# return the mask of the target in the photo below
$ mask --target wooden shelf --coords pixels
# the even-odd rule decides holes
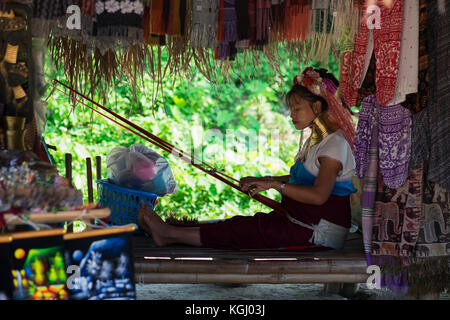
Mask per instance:
[[[76,220],[93,220],[96,218],[102,219],[110,217],[110,208],[102,208],[100,209],[83,210],[71,211],[63,211],[55,213],[34,213],[26,214],[26,218],[21,215],[7,214],[4,215],[4,218],[8,225],[21,225],[25,223],[22,220],[22,219],[37,223],[57,223]]]

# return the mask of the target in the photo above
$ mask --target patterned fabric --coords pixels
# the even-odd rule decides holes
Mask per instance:
[[[450,70],[450,0],[443,1],[435,1],[428,2],[429,16],[434,18],[428,20],[428,30],[429,64],[429,76],[430,80],[429,85],[430,90],[429,94],[429,104],[426,110],[429,114],[430,124],[430,164],[428,174],[428,179],[433,182],[438,183],[445,188],[450,190],[450,162],[448,159],[450,152],[450,145],[449,141],[450,133],[450,74],[448,70]],[[444,10],[440,10],[438,3],[442,2]]]
[[[407,110],[398,104],[396,105],[383,107],[379,108],[379,158],[380,170],[385,184],[391,188],[399,188],[405,183],[408,173],[408,167],[411,149],[411,113]]]
[[[405,101],[401,104],[406,108],[411,111],[412,114],[416,114],[422,110],[427,106],[428,94],[429,90],[428,86],[429,76],[428,68],[429,62],[429,56],[427,42],[427,5],[426,0],[420,0],[419,17],[419,64],[418,89],[417,93],[408,94]]]
[[[417,241],[417,245],[415,249],[416,256],[420,258],[436,257],[441,256],[450,256],[450,190],[442,188],[439,184],[428,181],[425,173],[422,210],[420,220],[420,230]]]
[[[377,133],[379,148],[379,167],[385,184],[391,188],[399,188],[405,183],[408,173],[408,168],[411,150],[411,113],[400,105],[380,107],[375,100],[375,96],[368,96],[363,101],[363,106],[358,125],[358,130],[355,139],[356,169],[358,178],[363,178],[367,170],[369,158],[368,148],[371,135],[376,129]],[[374,126],[375,112],[379,113],[378,125]]]
[[[407,94],[417,93],[418,89],[419,45],[419,0],[404,0],[403,11],[403,21],[398,69],[397,81],[395,86],[395,90],[393,98],[388,105],[392,105],[404,102]]]
[[[363,101],[363,105],[360,113],[358,121],[357,130],[354,141],[354,149],[356,165],[356,172],[357,176],[361,179],[366,175],[369,163],[369,151],[374,132],[378,135],[378,130],[374,131],[374,124],[375,126],[377,108],[374,107],[376,99],[374,95],[366,97]]]
[[[362,219],[361,217],[362,225],[364,248],[368,265],[371,265],[370,256],[372,245],[372,229],[375,204],[375,197],[377,189],[378,158],[378,132],[377,128],[378,120],[377,110],[375,108],[375,113],[373,117],[373,123],[372,130],[370,134],[370,139],[368,159],[367,168],[364,172],[362,184],[363,184],[363,191],[361,200],[362,214]],[[370,107],[370,100],[375,100],[375,96],[370,96],[368,102]],[[363,109],[365,108],[366,98],[363,102]]]
[[[341,77],[343,81],[341,92],[348,106],[355,106],[358,88],[360,87],[363,80],[363,72],[367,69],[367,65],[370,61],[370,57],[372,53],[371,48],[372,43],[369,43],[369,37],[371,32],[373,35],[373,44],[375,52],[376,62],[376,75],[377,101],[382,105],[388,105],[393,98],[396,83],[400,53],[400,44],[402,31],[403,9],[403,0],[395,0],[391,8],[388,8],[384,5],[382,0],[377,0],[377,4],[381,11],[381,28],[372,31],[368,28],[367,23],[369,14],[365,13],[361,21],[361,30],[355,40],[355,47],[351,56],[345,59]],[[367,0],[363,11],[367,13]]]
[[[219,11],[219,0],[194,0],[193,4],[192,19],[191,41],[190,46],[195,48],[199,47],[206,48],[215,48],[216,46],[217,27],[218,27],[217,23]]]
[[[97,36],[128,38],[131,37],[138,40],[142,40],[142,19],[144,11],[144,7],[141,0],[136,0],[132,1],[126,0],[110,0],[106,1],[96,1],[95,6],[95,17],[96,21],[95,26]],[[138,36],[131,31],[135,28],[136,32],[141,34]]]
[[[428,104],[426,108],[414,116],[412,135],[413,144],[411,160],[411,168],[415,168],[422,160],[427,160],[429,163],[427,175],[427,180],[437,183],[443,188],[450,189],[450,161],[447,160],[450,153],[450,145],[447,140],[450,135],[450,76],[448,72],[450,66],[450,0],[442,1],[446,10],[440,10],[437,1],[431,2],[427,2],[428,10],[428,16],[433,18],[428,19],[427,32],[427,44],[429,52],[429,91]]]
[[[381,255],[401,257],[410,257],[414,250],[418,236],[421,223],[422,201],[423,167],[411,171],[407,181],[401,188],[395,189],[388,188],[383,182],[380,174],[378,177],[378,191],[376,197],[375,208],[375,212],[372,235],[372,255]]]

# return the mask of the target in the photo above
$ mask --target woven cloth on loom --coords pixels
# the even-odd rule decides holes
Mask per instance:
[[[450,189],[450,161],[447,160],[450,153],[450,144],[448,143],[450,135],[450,73],[447,71],[450,70],[450,0],[438,1],[427,2],[428,8],[428,16],[434,19],[428,19],[427,42],[429,53],[429,91],[428,104],[426,108],[414,116],[412,135],[413,145],[411,161],[411,168],[415,168],[423,160],[428,160],[429,164],[427,175],[428,180],[440,184],[443,188]]]

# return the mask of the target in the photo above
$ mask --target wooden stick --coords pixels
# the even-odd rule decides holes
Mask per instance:
[[[73,187],[72,176],[72,156],[70,153],[66,153],[65,156],[65,164],[66,174],[66,178],[69,182],[71,187]]]
[[[102,175],[101,160],[101,156],[96,156],[96,176],[97,180],[101,180],[102,179]]]
[[[67,221],[72,221],[76,219],[83,220],[93,220],[96,218],[102,219],[110,217],[110,209],[108,208],[99,209],[91,210],[82,215],[83,211],[66,211],[55,213],[32,213],[27,216],[28,220],[32,222],[41,223],[55,223]],[[7,222],[8,220],[8,225],[17,225],[24,224],[20,218],[20,213],[18,216],[13,214],[5,214],[4,217]]]
[[[289,283],[303,283],[307,284],[314,283],[365,283],[368,277],[368,274],[282,274],[223,274],[171,273],[136,273],[135,278],[136,283],[142,282],[146,284],[155,283],[183,283],[187,284],[210,283],[268,283],[272,284]]]
[[[87,231],[78,233],[66,234],[64,236],[64,240],[70,240],[91,237],[108,235],[117,234],[131,232],[132,232],[137,228],[134,226],[124,226],[122,227],[113,227],[104,229],[94,230]]]
[[[87,178],[88,194],[88,201],[89,203],[93,203],[93,194],[92,175],[92,165],[91,158],[89,157],[87,158],[86,159]]]
[[[13,240],[11,235],[0,235],[0,243],[8,243],[13,241],[11,240]]]
[[[26,239],[31,238],[42,237],[55,236],[62,235],[66,232],[65,229],[60,228],[60,229],[43,230],[13,233],[11,234],[14,240]]]

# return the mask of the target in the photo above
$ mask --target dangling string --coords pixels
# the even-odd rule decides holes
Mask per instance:
[[[6,219],[6,224],[15,220],[19,220],[23,224],[31,226],[34,230],[41,230],[41,228],[46,229],[52,229],[52,227],[46,224],[36,223],[31,221],[31,220],[23,218],[23,216],[15,215],[13,215]]]

